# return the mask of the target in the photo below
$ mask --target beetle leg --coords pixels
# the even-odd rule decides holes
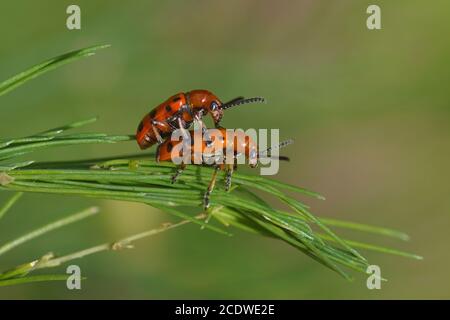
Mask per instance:
[[[186,168],[186,164],[182,163],[177,167],[176,173],[172,176],[171,181],[172,184],[176,182],[177,179],[185,169]]]
[[[229,164],[231,165],[227,165],[227,168],[225,182],[225,187],[226,191],[229,191],[231,186],[232,176],[234,170],[233,169],[234,164]]]
[[[214,171],[210,182],[208,186],[207,190],[204,195],[203,200],[204,209],[206,210],[209,206],[210,204],[209,199],[212,192],[214,188],[218,171],[219,170],[219,166],[214,167]]]
[[[152,120],[152,123],[156,125],[160,125],[159,126],[167,128],[167,126],[168,126],[166,122],[162,122],[157,120]]]
[[[161,144],[158,144],[156,151],[155,158],[156,162],[159,162],[160,160],[160,150]]]
[[[185,128],[184,129],[183,120],[180,118],[182,117],[178,117],[177,119],[179,127],[179,128],[181,131],[184,139],[190,139],[189,134]]]
[[[199,124],[201,128],[202,133],[205,138],[206,143],[207,147],[210,147],[212,145],[212,141],[211,137],[208,132],[205,124],[202,120],[201,115],[200,113],[195,113],[194,116],[195,122],[196,120]]]
[[[152,121],[152,129],[154,133],[157,140],[158,144],[162,144],[163,142],[163,140],[159,132],[159,131],[156,126],[158,123],[157,121],[153,120]]]

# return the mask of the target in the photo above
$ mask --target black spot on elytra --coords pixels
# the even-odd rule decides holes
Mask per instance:
[[[142,121],[139,123],[138,130],[138,132],[142,131],[144,125]]]
[[[156,113],[156,109],[152,110],[149,114],[150,117],[153,118],[155,117]]]
[[[171,143],[170,141],[167,145],[167,151],[170,153],[172,151],[173,147],[172,141]]]
[[[173,102],[176,102],[180,100],[181,99],[178,95],[177,97],[173,98]]]
[[[167,112],[171,112],[172,110],[171,106],[170,105],[166,105],[165,108],[165,109]]]

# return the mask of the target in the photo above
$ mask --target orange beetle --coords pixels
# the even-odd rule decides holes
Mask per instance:
[[[201,133],[197,135],[195,130],[189,131],[188,142],[183,145],[184,140],[173,141],[170,136],[161,144],[158,147],[156,155],[156,161],[170,161],[174,162],[174,157],[178,159],[177,163],[181,162],[171,180],[173,184],[186,167],[186,163],[184,159],[187,157],[189,163],[197,163],[205,165],[213,166],[215,170],[203,198],[203,203],[206,210],[209,206],[209,198],[215,185],[217,174],[219,170],[226,170],[225,188],[228,192],[231,186],[231,179],[233,171],[237,169],[237,156],[244,155],[249,164],[252,168],[256,167],[259,159],[262,158],[271,157],[269,149],[259,152],[257,145],[244,131],[240,130],[235,131],[222,128],[217,129],[218,134],[214,134],[214,130],[210,130],[212,140],[203,139]],[[289,140],[279,143],[278,148],[291,144],[293,140]],[[278,160],[289,160],[287,157],[279,156]],[[201,143],[196,143],[195,139],[201,138]],[[187,153],[185,156],[183,153],[183,147]],[[227,155],[231,155],[232,159],[227,159]]]
[[[232,100],[226,103],[222,103],[216,95],[206,90],[193,90],[186,93],[179,93],[172,96],[152,110],[151,112],[144,116],[137,129],[136,138],[137,142],[141,149],[145,149],[157,143],[160,144],[176,129],[180,129],[184,130],[190,127],[194,120],[199,122],[204,133],[206,131],[206,127],[202,121],[203,116],[210,113],[216,127],[218,127],[223,115],[224,110],[234,106],[250,103],[261,102],[266,101],[261,97],[257,97],[246,99],[239,97]]]

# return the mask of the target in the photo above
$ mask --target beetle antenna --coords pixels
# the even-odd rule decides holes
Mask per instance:
[[[245,104],[256,103],[264,103],[266,102],[265,98],[261,97],[256,97],[248,98],[238,97],[222,105],[222,109],[227,109],[232,107],[241,105]]]
[[[274,147],[275,148],[270,147],[263,151],[258,154],[258,157],[263,158],[267,157],[271,157],[271,151],[274,149],[280,149],[289,145],[293,143],[295,141],[292,139],[287,139],[289,140],[282,141],[278,146]],[[279,156],[278,159],[281,160],[289,161],[289,157]]]
[[[224,105],[228,105],[244,99],[246,98],[242,96],[239,96],[235,98],[228,101],[222,104]]]

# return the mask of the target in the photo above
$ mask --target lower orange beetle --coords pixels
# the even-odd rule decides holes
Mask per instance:
[[[211,141],[203,140],[201,133],[198,136],[194,130],[189,131],[189,143],[183,143],[183,140],[172,141],[170,136],[161,144],[158,147],[156,155],[156,161],[170,161],[175,162],[174,157],[179,159],[176,162],[180,163],[177,168],[176,172],[172,177],[172,183],[175,183],[177,179],[186,167],[186,162],[190,163],[206,165],[214,167],[214,171],[206,192],[204,193],[203,202],[204,208],[207,209],[210,203],[209,199],[215,185],[217,175],[219,170],[226,170],[225,188],[228,192],[231,186],[231,180],[233,171],[237,169],[237,157],[243,155],[251,167],[256,167],[260,158],[271,158],[270,149],[259,151],[256,143],[242,130],[228,130],[224,128],[220,128],[207,131],[217,130],[217,135],[211,134]],[[277,147],[278,148],[291,144],[294,140],[288,140],[280,143]],[[287,157],[279,156],[278,160],[289,160]],[[200,138],[200,143],[195,140]]]

